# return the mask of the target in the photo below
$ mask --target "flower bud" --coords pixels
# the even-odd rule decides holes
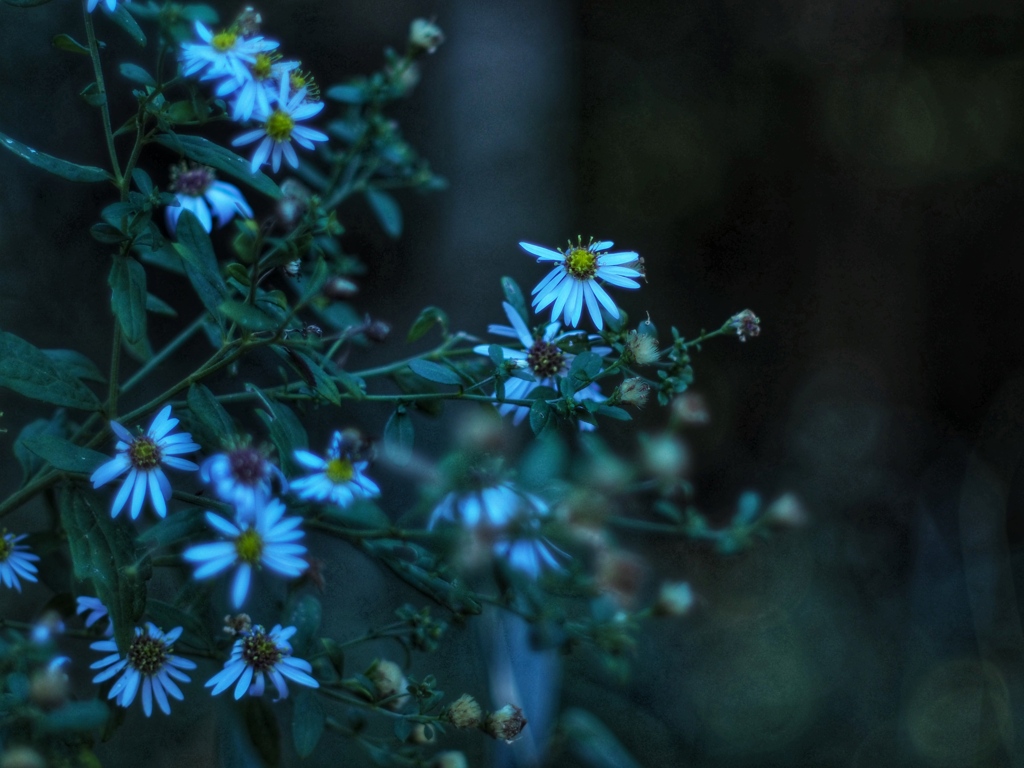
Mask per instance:
[[[428,744],[436,741],[436,733],[435,729],[423,723],[419,723],[414,726],[407,737],[406,742],[413,744]]]
[[[299,276],[301,269],[301,260],[296,259],[282,266],[282,269],[286,276],[292,278],[296,278]]]
[[[67,699],[69,688],[69,679],[61,665],[52,663],[44,669],[37,670],[32,676],[30,683],[30,698],[32,702],[43,709],[55,709],[61,706]]]
[[[258,34],[262,23],[262,15],[251,6],[247,6],[243,10],[236,18],[233,27],[237,34],[246,37]]]
[[[695,602],[695,598],[692,589],[688,583],[684,582],[671,583],[667,582],[661,585],[659,596],[653,607],[654,615],[671,616],[682,616],[688,614],[692,609]]]
[[[657,361],[659,357],[657,338],[651,334],[641,333],[632,329],[627,336],[626,351],[629,357],[638,365],[648,365]]]
[[[407,691],[407,683],[401,668],[394,662],[387,660],[377,660],[367,672],[367,676],[374,684],[377,701],[390,699],[383,705],[394,712],[400,709],[409,701],[409,695],[396,695],[403,694]]]
[[[323,295],[331,299],[346,299],[351,298],[358,293],[358,286],[353,282],[345,278],[338,276],[334,276],[327,281],[322,290]]]
[[[252,628],[252,621],[250,616],[244,613],[240,613],[236,615],[227,614],[224,618],[224,622],[223,631],[227,634],[232,636],[243,635],[247,634]]]
[[[484,731],[492,738],[510,743],[518,737],[526,726],[527,722],[520,707],[509,704],[497,711],[489,714],[484,725]]]
[[[464,694],[449,706],[444,715],[455,728],[474,728],[479,726],[483,718],[482,708],[474,698],[468,694]]]
[[[436,754],[430,764],[430,768],[468,768],[468,762],[464,754],[458,751],[447,751]]]
[[[45,759],[37,752],[30,747],[20,746],[15,746],[7,749],[0,761],[0,768],[48,768]]]
[[[443,31],[433,22],[422,19],[416,19],[411,23],[409,39],[409,44],[415,53],[427,52],[432,54],[444,41]]]
[[[760,333],[759,319],[751,310],[747,309],[735,315],[729,320],[729,324],[735,329],[740,341],[745,342],[748,337],[757,337]]]
[[[697,393],[685,393],[675,398],[671,404],[673,422],[684,425],[702,425],[709,423],[710,417],[706,402],[703,396]]]
[[[386,340],[390,332],[390,325],[384,321],[374,320],[368,324],[364,332],[367,338],[372,341],[380,343]]]
[[[764,520],[770,524],[780,527],[798,527],[806,524],[808,518],[805,509],[796,496],[791,493],[786,493],[771,503],[764,513]]]
[[[637,377],[632,377],[624,380],[618,389],[618,393],[620,401],[637,407],[641,407],[646,404],[649,395],[650,389],[649,385],[641,379]]]
[[[688,449],[682,441],[670,434],[662,434],[643,440],[643,463],[648,472],[663,483],[670,484],[675,482],[683,476],[689,468],[690,461]]]

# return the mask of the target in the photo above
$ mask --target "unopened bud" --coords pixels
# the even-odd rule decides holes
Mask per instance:
[[[650,391],[649,385],[641,379],[637,377],[632,377],[624,380],[618,389],[620,401],[637,407],[641,407],[645,405],[648,399]]]
[[[15,746],[7,749],[0,760],[0,768],[48,768],[45,759],[37,752],[29,747],[19,746]]]
[[[30,698],[33,703],[44,709],[55,709],[61,706],[67,699],[69,688],[69,676],[64,672],[62,664],[51,664],[44,669],[38,670],[33,674],[30,683]],[[62,660],[66,662],[67,658],[62,656]]]
[[[388,699],[384,706],[394,711],[401,709],[409,699],[409,695],[397,695],[407,692],[407,682],[400,666],[390,660],[377,660],[367,672],[367,676],[374,684],[377,701]]]
[[[322,290],[323,295],[332,299],[347,299],[355,296],[358,292],[358,286],[353,282],[349,280],[338,276],[334,276],[327,281]]]
[[[421,723],[415,725],[410,732],[406,740],[408,743],[417,744],[426,744],[433,743],[436,739],[436,730],[425,724]]]
[[[793,493],[786,493],[771,503],[764,513],[765,522],[781,527],[797,527],[806,524],[808,517],[804,507]]]
[[[674,421],[686,425],[700,425],[707,424],[710,419],[709,411],[704,397],[697,393],[685,393],[675,398],[672,403],[672,417]]]
[[[242,613],[235,615],[225,614],[223,630],[226,634],[233,636],[247,634],[252,628],[252,624],[251,617],[247,614]]]
[[[519,707],[509,704],[497,711],[489,714],[484,725],[484,731],[492,738],[510,743],[518,737],[528,723]]]
[[[658,339],[654,335],[631,330],[627,336],[626,350],[630,358],[638,365],[648,365],[657,361],[659,357],[658,344]]]
[[[432,54],[444,41],[444,35],[442,31],[435,23],[422,19],[416,19],[411,23],[409,39],[409,43],[416,53],[425,51]]]
[[[378,343],[385,341],[389,334],[391,329],[389,324],[383,321],[377,320],[367,323],[367,326],[364,332],[367,338]]]
[[[757,337],[760,333],[759,319],[751,310],[747,309],[735,315],[729,320],[729,324],[735,329],[740,341],[745,342],[748,337]]]
[[[464,754],[458,751],[447,751],[435,755],[430,764],[430,768],[468,768],[468,762]]]
[[[483,718],[482,708],[474,698],[468,694],[464,694],[449,706],[444,715],[455,728],[474,728],[479,726]]]
[[[689,584],[685,582],[670,583],[666,582],[661,585],[659,596],[653,607],[653,611],[656,615],[671,616],[682,616],[688,614],[693,607],[695,600],[693,591]]]
[[[251,6],[247,6],[237,17],[233,26],[238,35],[246,37],[254,35],[259,33],[262,22],[262,15]]]

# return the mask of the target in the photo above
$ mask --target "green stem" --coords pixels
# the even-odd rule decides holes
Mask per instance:
[[[331,524],[320,520],[311,518],[305,521],[305,526],[347,539],[359,540],[384,538],[401,540],[437,538],[446,534],[441,532],[422,530],[415,530],[396,528],[358,529],[348,528]]]
[[[41,490],[47,487],[57,480],[61,474],[59,470],[49,469],[42,472],[34,479],[0,503],[0,518],[18,508]]]
[[[126,382],[121,389],[122,393],[127,392],[143,379],[155,368],[181,347],[195,333],[202,328],[207,315],[203,313],[168,344],[165,348],[155,355]]]
[[[109,376],[108,398],[106,412],[108,419],[114,421],[117,417],[117,411],[119,391],[118,385],[122,337],[122,332],[119,319],[115,318],[111,352],[111,362]]]
[[[107,147],[116,184],[120,190],[123,185],[124,177],[121,171],[114,144],[109,108],[107,101],[105,86],[100,59],[98,42],[95,33],[92,18],[83,0],[83,11],[89,50],[96,81],[98,95],[102,100],[100,107]]]

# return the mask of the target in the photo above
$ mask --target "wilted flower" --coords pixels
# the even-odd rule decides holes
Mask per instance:
[[[409,39],[410,46],[414,49],[432,54],[444,41],[444,35],[441,29],[431,21],[420,18],[415,20],[411,23]]]
[[[187,210],[192,212],[206,231],[210,233],[215,218],[218,227],[224,226],[238,213],[251,218],[253,211],[238,188],[226,182],[216,180],[214,171],[208,167],[194,164],[190,166],[184,163],[173,168],[171,189],[176,195],[179,205],[166,207],[166,221],[168,229],[172,234],[176,231],[176,225],[182,211]]]
[[[36,576],[37,569],[33,562],[40,560],[38,556],[29,552],[29,547],[18,543],[26,538],[28,534],[15,535],[5,531],[0,537],[0,580],[6,586],[21,593],[21,586],[18,578],[33,582],[38,580]]]
[[[631,330],[627,336],[626,347],[629,358],[639,365],[649,365],[659,359],[658,340],[654,335]]]
[[[533,308],[538,311],[552,304],[552,321],[561,314],[566,325],[577,327],[585,303],[597,330],[603,329],[602,305],[613,318],[619,318],[619,310],[612,299],[596,280],[600,279],[614,286],[626,288],[638,288],[639,284],[634,278],[644,277],[643,261],[636,252],[605,253],[614,244],[610,241],[592,242],[584,247],[581,240],[574,246],[571,242],[565,251],[558,251],[524,242],[518,243],[522,248],[537,257],[539,261],[553,261],[559,264],[533,290]]]
[[[497,711],[489,714],[484,725],[484,731],[492,738],[510,743],[519,736],[528,723],[523,715],[520,707],[509,704]]]
[[[307,661],[292,656],[293,649],[288,641],[298,630],[294,627],[283,628],[276,624],[268,634],[262,626],[258,625],[234,643],[231,655],[221,671],[205,683],[205,687],[213,687],[211,695],[217,695],[235,684],[234,699],[240,699],[247,691],[250,696],[263,696],[267,676],[274,685],[280,700],[288,696],[287,678],[297,683],[313,688],[319,688],[319,683],[309,674],[313,668]]]
[[[503,302],[503,307],[511,325],[489,325],[488,331],[495,335],[517,339],[524,349],[501,347],[503,359],[516,361],[522,369],[532,374],[533,380],[515,377],[509,378],[505,385],[505,397],[514,400],[527,399],[530,393],[539,386],[557,387],[556,377],[566,373],[576,356],[562,351],[557,345],[570,334],[560,334],[561,323],[554,322],[547,325],[541,338],[534,339],[522,318],[511,304]],[[530,407],[509,403],[498,404],[500,415],[513,414],[513,424],[518,425],[529,415]],[[592,400],[601,402],[606,399],[595,382],[574,393],[575,401]],[[473,348],[477,354],[488,356],[490,345],[479,345]],[[595,425],[581,420],[578,425],[581,430],[590,431],[595,429]],[[611,351],[610,347],[594,347],[592,352],[602,355]]]
[[[369,498],[379,495],[379,487],[369,478],[363,474],[368,465],[367,461],[354,461],[345,448],[345,442],[341,431],[336,431],[333,436],[326,460],[306,450],[295,450],[294,457],[297,463],[315,472],[292,482],[290,489],[305,500],[328,501],[343,507],[347,506],[358,498]]]
[[[243,515],[260,505],[271,496],[273,480],[277,480],[283,488],[287,488],[287,482],[282,472],[257,448],[246,446],[224,453],[216,454],[205,461],[201,468],[201,477],[203,481],[211,484],[217,497],[236,506]]]
[[[483,718],[483,713],[480,705],[470,694],[463,694],[445,710],[444,716],[455,728],[474,728],[479,726]]]
[[[62,705],[67,699],[70,686],[70,682],[64,667],[69,661],[69,657],[57,657],[44,668],[35,671],[30,681],[30,698],[33,703],[45,709],[54,709]]]
[[[632,377],[624,380],[618,389],[619,399],[623,402],[637,407],[641,407],[646,404],[650,391],[650,387],[644,380],[637,377]]]
[[[729,324],[735,329],[740,341],[745,342],[748,337],[757,337],[760,333],[759,319],[751,310],[747,309],[735,315],[729,320]]]
[[[206,518],[210,525],[230,540],[192,546],[184,552],[183,559],[199,566],[194,575],[198,580],[210,578],[231,567],[238,566],[232,588],[232,603],[235,608],[241,607],[247,596],[253,568],[264,566],[286,578],[297,578],[309,565],[300,555],[306,554],[306,547],[295,542],[305,535],[299,527],[302,520],[298,517],[284,518],[286,508],[278,499],[271,499],[253,510],[252,516],[234,523],[212,512],[206,512]]]
[[[387,660],[376,660],[367,671],[366,676],[374,683],[375,696],[378,701],[388,700],[383,705],[395,712],[402,709],[409,699],[407,692],[407,682],[401,667],[394,662]]]
[[[170,434],[180,420],[171,417],[171,405],[166,405],[154,418],[145,435],[135,437],[119,423],[111,421],[110,426],[119,440],[115,447],[117,454],[115,458],[99,467],[90,478],[94,488],[99,488],[127,471],[129,472],[113,502],[111,514],[115,519],[131,495],[131,517],[136,520],[142,508],[148,492],[153,508],[160,517],[165,517],[167,510],[166,502],[171,496],[170,484],[160,465],[187,471],[195,471],[199,466],[191,461],[179,458],[177,454],[191,453],[200,450],[200,446],[193,442],[190,434],[182,432]]]
[[[232,146],[240,146],[260,141],[251,161],[251,169],[254,174],[269,158],[274,172],[279,171],[282,157],[294,168],[298,168],[298,159],[292,141],[309,150],[315,149],[313,142],[326,141],[329,137],[322,132],[297,124],[318,114],[324,107],[323,102],[307,100],[307,90],[303,89],[289,96],[290,77],[282,77],[278,92],[271,95],[271,102],[265,109],[257,103],[252,117],[262,124],[259,128],[243,134],[232,141]]]
[[[92,664],[90,669],[104,669],[92,679],[94,683],[101,683],[123,671],[122,675],[108,693],[108,698],[115,699],[120,707],[129,707],[141,688],[143,708],[147,718],[151,715],[154,696],[158,706],[164,714],[171,714],[167,694],[179,700],[184,697],[174,679],[187,684],[191,680],[182,670],[196,669],[196,663],[173,655],[173,644],[183,632],[181,626],[164,633],[153,624],[147,622],[144,629],[136,627],[134,637],[124,658],[120,656],[114,640],[105,640],[90,644],[93,650],[109,652],[108,656]]]
[[[602,549],[598,554],[595,584],[602,593],[609,595],[622,608],[631,609],[637,599],[645,577],[645,564],[638,556],[621,550],[611,549]]]

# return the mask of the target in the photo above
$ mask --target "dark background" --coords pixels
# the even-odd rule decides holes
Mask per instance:
[[[718,339],[700,353],[695,386],[710,402],[714,422],[693,438],[699,503],[724,517],[740,490],[797,491],[807,504],[811,525],[725,561],[681,543],[622,540],[670,577],[691,579],[705,603],[693,618],[654,625],[643,641],[631,681],[621,687],[585,659],[570,659],[563,702],[598,714],[642,765],[980,766],[1014,764],[1022,728],[1021,630],[1015,593],[1021,572],[1021,311],[1024,7],[1009,0],[704,0],[645,2],[289,2],[262,5],[265,28],[327,84],[377,68],[384,45],[402,46],[411,17],[436,15],[449,40],[425,65],[423,82],[396,114],[407,136],[452,184],[447,193],[406,199],[407,231],[398,243],[386,240],[354,204],[348,246],[370,266],[358,305],[404,329],[425,303],[444,305],[456,326],[477,332],[500,318],[498,277],[509,273],[529,287],[543,274],[515,244],[520,239],[557,246],[578,234],[611,240],[644,256],[650,281],[641,291],[615,296],[636,320],[649,311],[664,340],[671,324],[690,337],[749,306],[762,318],[762,337],[746,344]],[[109,343],[105,253],[85,233],[110,194],[45,177],[12,156],[0,156],[0,325],[44,347],[78,347],[106,367]],[[103,165],[98,116],[74,95],[89,80],[88,60],[48,49],[56,31],[83,37],[74,3],[57,2],[34,11],[0,7],[0,131],[71,160]],[[0,396],[8,445],[32,412],[7,392]],[[145,60],[101,17],[99,33],[129,60]],[[16,488],[17,470],[0,473],[0,491]],[[156,340],[172,336],[174,324],[157,322]],[[660,418],[652,407],[640,422],[652,428]],[[363,428],[380,431],[373,414]]]

